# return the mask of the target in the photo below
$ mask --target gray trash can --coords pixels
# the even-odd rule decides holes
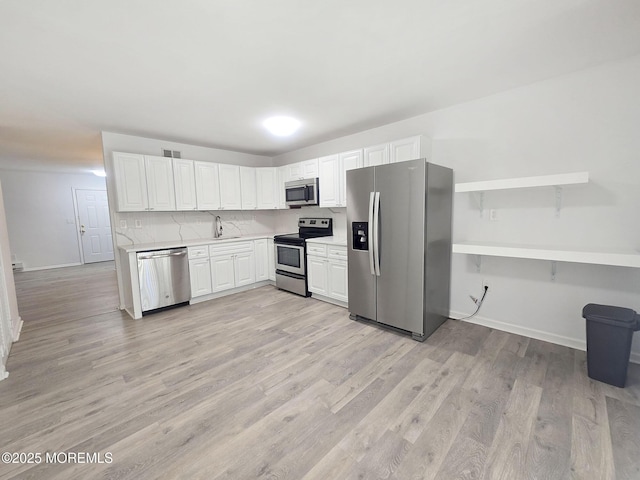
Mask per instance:
[[[625,386],[633,333],[640,329],[640,317],[633,309],[605,305],[587,304],[583,309],[582,315],[586,320],[587,352],[587,358],[588,376],[593,379],[622,388]]]

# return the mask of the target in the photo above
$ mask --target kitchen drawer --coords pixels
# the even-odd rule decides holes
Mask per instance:
[[[307,243],[307,254],[310,255],[326,257],[327,255],[327,247],[326,245],[320,244]]]
[[[188,258],[190,259],[203,258],[208,258],[209,256],[209,250],[208,245],[201,245],[203,246],[198,246],[188,247]]]
[[[328,258],[333,259],[343,260],[346,261],[347,259],[347,248],[342,246],[328,246]]]
[[[254,251],[254,245],[253,241],[244,241],[240,242],[222,243],[217,244],[213,244],[209,245],[209,256],[241,253]]]

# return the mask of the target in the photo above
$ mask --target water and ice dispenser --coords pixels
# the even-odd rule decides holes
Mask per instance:
[[[368,227],[368,222],[352,222],[352,244],[354,250],[360,250],[367,251],[369,250]]]

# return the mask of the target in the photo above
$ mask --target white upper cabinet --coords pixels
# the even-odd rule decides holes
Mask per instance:
[[[250,167],[240,166],[240,173],[241,197],[241,206],[243,210],[253,209],[257,209],[257,201],[256,172],[254,167]]]
[[[194,161],[195,172],[196,194],[198,210],[219,210],[221,205],[220,202],[220,188],[218,164],[208,162]]]
[[[319,191],[320,207],[331,207],[340,206],[340,164],[338,155],[329,155],[318,159],[319,169]]]
[[[338,206],[347,207],[346,177],[346,171],[364,167],[363,155],[363,151],[360,149],[339,154],[339,195],[340,200]]]
[[[278,191],[277,187],[278,183],[278,169],[274,167],[255,168],[257,192],[257,209],[274,209],[278,208]]]
[[[285,175],[285,181],[289,181],[303,179],[314,178],[319,176],[318,159],[313,159],[286,165],[284,166],[286,174]]]
[[[390,143],[390,155],[389,159],[390,163],[394,163],[404,161],[413,160],[421,158],[420,140],[421,140],[420,135],[408,138],[391,142]]]
[[[283,166],[285,173],[284,178],[285,182],[295,180],[303,179],[303,171],[302,162],[292,164]]]
[[[113,156],[114,160],[117,206],[118,211],[143,211],[147,210],[166,211],[176,211],[172,158],[169,158],[114,152]]]
[[[117,211],[123,212],[128,211],[143,211],[148,209],[148,200],[144,155],[115,152],[113,154],[113,160],[115,175]]]
[[[346,171],[357,168],[363,167],[363,154],[362,150],[354,150],[334,155],[331,155],[319,158],[319,183],[320,193],[319,195],[321,207],[342,207],[346,206]]]
[[[145,156],[145,165],[148,195],[148,209],[156,211],[172,211],[176,210],[176,202],[174,186],[172,158],[156,156]]]
[[[421,153],[430,148],[429,140],[418,136],[404,139],[365,148],[303,161],[279,167],[266,167],[258,168],[137,154],[114,152],[113,157],[115,191],[117,211],[164,211],[187,210],[215,211],[219,210],[286,209],[285,192],[285,182],[320,177],[320,207],[345,207],[347,202],[346,193],[346,171],[357,168],[391,163],[421,158]]]
[[[313,159],[301,162],[302,166],[303,178],[314,178],[319,176],[319,168],[318,159]]]
[[[364,151],[364,167],[375,166],[389,163],[389,143],[383,144],[365,148]]]
[[[277,167],[277,180],[276,184],[277,194],[277,209],[287,209],[285,193],[285,182],[288,181],[288,175],[289,171],[287,166],[288,165]]]
[[[194,161],[190,160],[173,158],[173,171],[175,188],[176,206],[176,210],[196,210],[197,206],[196,187],[195,178]]]
[[[230,210],[238,210],[242,209],[241,196],[240,167],[236,165],[219,164],[220,204],[221,202],[220,208]]]

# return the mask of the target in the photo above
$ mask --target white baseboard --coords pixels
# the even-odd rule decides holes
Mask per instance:
[[[17,322],[14,326],[13,332],[13,342],[17,342],[19,339],[21,331],[23,326],[23,322],[19,316]]]
[[[267,280],[240,287],[237,287],[219,292],[214,293],[205,295],[198,297],[192,298],[189,303],[191,304],[195,304],[210,300],[219,298],[224,297],[229,295],[246,291],[261,287],[267,285],[272,285],[274,284],[271,280]]]
[[[329,297],[315,293],[312,293],[310,297],[318,300],[336,305],[344,308],[348,308],[348,303]]]
[[[23,269],[24,272],[33,271],[44,270],[60,268],[67,267],[76,266],[80,266],[83,264],[81,263],[75,262],[73,263],[63,264],[38,267],[27,267]]]
[[[0,364],[0,381],[1,381],[7,378],[9,374],[6,370],[4,364]]]
[[[544,341],[573,348],[582,351],[586,351],[586,341],[579,339],[564,336],[523,326],[511,324],[479,316],[474,317],[463,321],[480,325],[490,328]],[[632,363],[640,364],[640,353],[631,352],[630,359]],[[466,313],[450,311],[450,317],[455,318],[462,318],[469,315]]]

